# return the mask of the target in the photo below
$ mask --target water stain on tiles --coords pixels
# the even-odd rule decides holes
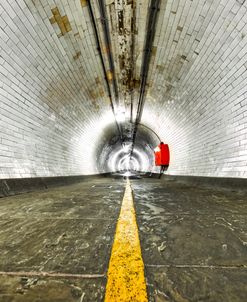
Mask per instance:
[[[83,7],[87,6],[88,3],[86,2],[89,0],[80,0],[81,6]]]
[[[60,36],[61,35],[64,35],[72,30],[71,25],[68,19],[67,15],[61,16],[60,12],[58,8],[59,7],[54,7],[56,8],[51,9],[53,15],[54,16],[50,18],[50,23],[53,24],[57,23],[61,32]]]
[[[123,35],[124,31],[124,19],[123,10],[119,10],[118,13],[118,23],[119,35]]]
[[[77,60],[81,55],[81,51],[78,51],[73,57],[74,60]]]

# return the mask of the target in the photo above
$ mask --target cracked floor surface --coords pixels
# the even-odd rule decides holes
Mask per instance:
[[[7,302],[39,302],[103,301],[105,292],[106,276],[116,224],[118,217],[125,187],[125,181],[121,179],[105,178],[98,178],[73,185],[0,199],[0,301]],[[182,302],[186,301],[233,302],[245,302],[247,294],[247,191],[232,191],[228,189],[197,187],[180,183],[176,181],[166,181],[164,176],[162,180],[150,179],[131,180],[134,198],[150,302]]]
[[[105,294],[106,274],[117,220],[124,191],[124,181],[102,178],[85,181],[77,184],[39,192],[19,195],[13,197],[1,198],[0,203],[0,301],[5,302],[14,301],[33,302],[40,301],[45,302],[62,301],[66,302],[79,301],[102,301]],[[11,277],[5,273],[12,273]]]
[[[245,302],[247,295],[247,191],[232,191],[228,189],[205,187],[198,187],[168,180],[166,180],[164,175],[161,181],[153,179],[132,180],[135,201],[136,211],[143,256],[146,272],[150,302],[172,301],[173,302],[204,301],[217,302],[221,301],[228,302]]]

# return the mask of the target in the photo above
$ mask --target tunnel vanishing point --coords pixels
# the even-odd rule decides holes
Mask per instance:
[[[243,0],[0,0],[0,302],[241,302],[247,302],[247,1]],[[170,164],[158,162],[156,156],[162,141],[170,152]]]

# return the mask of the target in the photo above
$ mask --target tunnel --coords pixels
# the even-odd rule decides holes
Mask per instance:
[[[243,0],[1,0],[0,5],[0,302],[121,302],[247,302],[247,2]],[[162,157],[161,142],[167,147],[168,156],[165,162],[157,160],[158,155]]]

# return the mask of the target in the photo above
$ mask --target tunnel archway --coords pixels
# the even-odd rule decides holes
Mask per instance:
[[[247,292],[247,224],[247,184],[247,0],[42,0],[1,0],[0,5],[0,212],[1,219],[0,246],[0,301],[106,301],[203,301],[246,302]],[[22,196],[11,196],[21,193],[29,193]]]
[[[131,153],[132,141],[126,139],[121,141],[121,138],[114,123],[111,123],[105,127],[102,131],[101,137],[95,149],[95,153],[94,157],[97,164],[97,170],[100,172],[114,172],[123,170],[150,171],[155,169],[154,164],[154,149],[159,143],[159,137],[154,130],[149,127],[145,125],[140,124],[136,135],[135,142],[132,154]]]

